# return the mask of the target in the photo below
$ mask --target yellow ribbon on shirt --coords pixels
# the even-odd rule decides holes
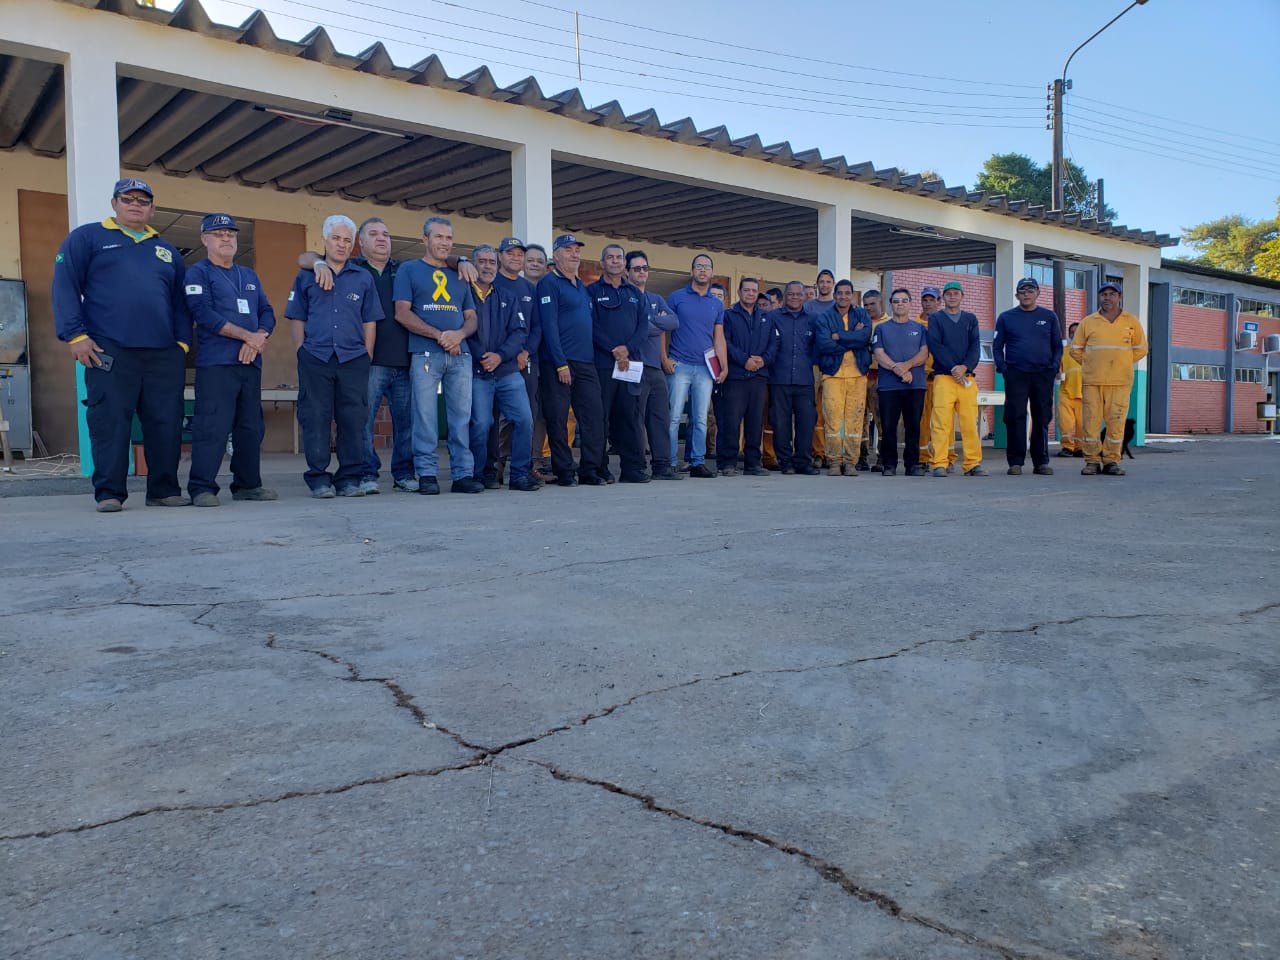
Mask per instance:
[[[442,270],[437,270],[433,272],[432,277],[436,284],[432,297],[433,302],[439,302],[442,298],[446,302],[451,302],[451,297],[447,290],[447,276]]]

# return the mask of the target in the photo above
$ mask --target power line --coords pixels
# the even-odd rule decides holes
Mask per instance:
[[[1086,119],[1072,118],[1072,122],[1084,130],[1112,137],[1124,135],[1125,139],[1163,149],[1186,153],[1189,146],[1183,141],[1147,134],[1134,136],[1122,126]],[[1255,157],[1196,145],[1195,155],[1208,159],[1238,166],[1242,164],[1253,166],[1263,171],[1270,171],[1280,175],[1280,162],[1259,159]]]
[[[1225,136],[1254,141],[1274,147],[1280,147],[1280,142],[1272,141],[1243,134],[1238,134],[1205,125],[1194,123],[1183,118],[1174,118],[1138,110],[1073,93],[1072,98],[1109,107],[1122,112],[1164,120],[1184,126],[1188,126]],[[1149,124],[1142,125],[1155,126]],[[1132,121],[1138,123],[1141,121]]]
[[[1107,121],[1123,121],[1123,124],[1109,124],[1127,132],[1145,133],[1144,129],[1135,131],[1134,127],[1144,128],[1171,134],[1183,140],[1193,136],[1199,141],[1205,139],[1205,133],[1189,131],[1120,116],[1115,113],[1096,109],[1087,106],[1069,105],[1068,109],[1074,110],[1081,116],[1096,118],[1094,122],[1103,123]],[[1268,142],[1241,135],[1215,131],[1217,135],[1212,141],[1226,147],[1251,151],[1263,150],[1272,153],[1265,145]],[[1231,140],[1254,142],[1231,142]]]
[[[1026,123],[971,123],[913,118],[900,120],[890,117],[826,109],[813,109],[794,106],[795,101],[825,104],[829,101],[745,89],[703,84],[755,96],[776,97],[787,96],[788,104],[765,103],[713,96],[702,96],[701,100],[756,108],[806,113],[826,116],[896,123],[917,123],[933,125],[1001,129],[1035,129],[1029,117]],[[498,45],[457,37],[444,37],[455,42],[576,66],[576,61],[537,53],[527,53]],[[1015,116],[984,114],[970,114],[948,109],[932,111],[901,109],[894,112],[975,119],[1020,120]],[[594,81],[611,87],[681,97],[685,92],[599,79]],[[474,55],[400,39],[398,42],[414,48],[466,57]],[[230,4],[288,17],[289,13],[235,0],[223,0]],[[339,17],[339,12],[295,0],[281,0],[286,3]],[[329,28],[381,40],[379,35],[352,27],[327,24]],[[491,63],[526,71],[528,66],[486,57]],[[576,79],[576,74],[542,68],[544,75]],[[366,19],[367,22],[400,30],[406,29],[396,24]],[[678,78],[656,76],[655,80],[683,82]],[[859,109],[888,111],[890,107],[880,108],[868,106]],[[593,64],[596,69],[611,70],[615,69]]]
[[[1165,137],[1143,131],[1135,131],[1120,125],[1094,119],[1092,114],[1083,117],[1073,114],[1068,114],[1074,122],[1086,124],[1097,132],[1112,136],[1122,136],[1146,143],[1155,143],[1185,149],[1188,145],[1186,139]],[[1263,159],[1246,152],[1246,148],[1233,149],[1220,147],[1202,146],[1198,140],[1195,146],[1196,153],[1212,158],[1216,157],[1227,162],[1239,162],[1244,161],[1262,168],[1273,168],[1280,175],[1280,160]]]
[[[1158,157],[1170,161],[1203,167],[1217,171],[1234,173],[1238,175],[1274,183],[1274,178],[1267,176],[1261,176],[1256,173],[1190,159],[1180,155],[1173,155],[1167,152],[1160,152],[1145,150],[1130,143],[1124,143],[1078,134],[1077,139],[1116,148]]]

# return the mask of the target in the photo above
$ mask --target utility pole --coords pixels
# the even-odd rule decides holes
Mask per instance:
[[[1105,214],[1104,187],[1104,180],[1100,177],[1096,182],[1095,216],[1098,221],[1102,221],[1106,219]]]
[[[1063,153],[1064,107],[1065,91],[1071,89],[1071,82],[1066,76],[1071,61],[1080,50],[1136,6],[1145,5],[1149,0],[1134,0],[1127,7],[1096,31],[1072,51],[1065,62],[1060,77],[1054,80],[1051,87],[1053,144],[1052,196],[1053,210],[1061,213],[1065,212],[1064,184],[1065,164]],[[1065,263],[1056,257],[1053,261],[1054,310],[1058,314],[1064,338],[1066,328]],[[1102,220],[1102,183],[1100,179],[1098,186],[1097,218]]]
[[[1060,78],[1053,81],[1052,123],[1053,127],[1052,198],[1053,210],[1065,213],[1063,122],[1064,106],[1064,92],[1070,82]],[[1053,308],[1059,320],[1061,337],[1065,339],[1067,327],[1065,282],[1065,262],[1056,256],[1052,262]]]

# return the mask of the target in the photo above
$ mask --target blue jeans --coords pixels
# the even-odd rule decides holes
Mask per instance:
[[[445,405],[451,473],[452,479],[457,480],[472,476],[474,463],[469,445],[471,407],[472,359],[469,354],[451,355],[442,349],[428,353],[415,353],[410,356],[410,371],[413,399],[413,462],[418,477],[436,477],[438,473],[438,433],[437,394],[442,391]]]
[[[496,397],[501,415],[512,425],[511,449],[508,481],[528,477],[531,461],[533,420],[524,375],[516,370],[500,378],[476,376],[473,370],[472,387],[472,417],[470,429],[470,441],[473,458],[476,463],[483,464],[487,456],[490,430],[493,422],[494,401]]]
[[[668,377],[668,390],[670,406],[670,423],[669,430],[670,448],[673,454],[677,450],[680,419],[686,403],[691,398],[689,420],[689,463],[696,466],[705,463],[707,428],[707,418],[714,382],[705,364],[693,364],[676,361],[675,372]]]
[[[381,459],[374,445],[375,423],[384,395],[387,399],[392,425],[392,446],[391,473],[396,482],[414,478],[412,439],[412,397],[409,368],[375,365],[370,368],[368,394],[368,416],[366,430],[366,461],[362,480],[377,480],[381,466]]]

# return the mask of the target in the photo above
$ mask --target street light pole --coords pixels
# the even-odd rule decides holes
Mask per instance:
[[[1065,168],[1063,147],[1064,125],[1064,99],[1066,90],[1071,88],[1066,73],[1074,56],[1089,43],[1136,6],[1147,4],[1148,0],[1134,0],[1128,6],[1076,47],[1066,59],[1060,77],[1053,81],[1052,102],[1053,145],[1052,176],[1052,210],[1062,213],[1065,209]],[[1053,261],[1054,310],[1058,315],[1063,336],[1067,327],[1065,285],[1065,263],[1056,257]],[[1100,199],[1094,216],[1102,220],[1102,205]]]

